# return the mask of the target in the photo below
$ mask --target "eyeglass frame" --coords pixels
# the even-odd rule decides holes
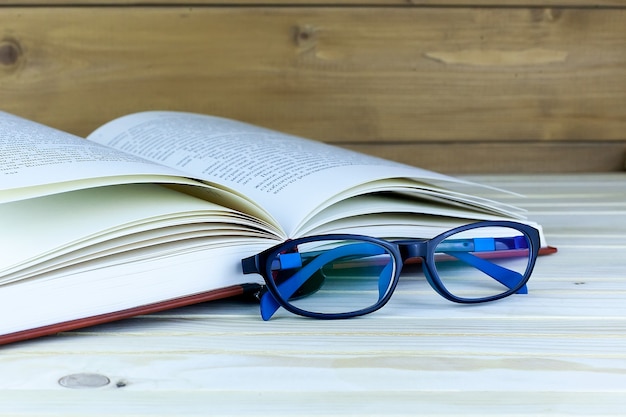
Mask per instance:
[[[269,293],[276,304],[267,318],[263,315],[263,305],[261,305],[261,313],[264,320],[268,320],[281,307],[294,314],[317,319],[345,319],[369,314],[382,308],[390,299],[396,288],[406,261],[410,259],[420,259],[425,278],[431,287],[440,295],[450,301],[462,304],[475,304],[499,300],[516,293],[523,294],[527,293],[527,284],[533,271],[540,248],[540,238],[539,231],[530,225],[513,221],[480,221],[456,227],[431,238],[402,239],[392,241],[365,235],[353,234],[327,234],[310,236],[289,240],[273,246],[255,255],[241,259],[243,274],[257,273],[263,277],[265,285],[258,293],[257,298],[263,303],[265,292]],[[284,247],[297,247],[298,244],[325,240],[352,240],[372,243],[381,246],[392,255],[395,268],[391,282],[384,296],[371,306],[356,311],[341,313],[322,313],[309,311],[298,308],[283,298],[272,276],[272,262]],[[449,292],[443,284],[435,268],[435,249],[443,241],[453,235],[469,230],[488,227],[501,227],[514,229],[521,232],[528,240],[528,251],[528,263],[522,279],[518,284],[503,293],[474,299],[458,297]]]

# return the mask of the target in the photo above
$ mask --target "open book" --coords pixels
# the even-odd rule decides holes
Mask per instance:
[[[241,259],[290,238],[327,233],[355,233],[388,238],[434,236],[453,227],[479,220],[513,219],[528,222],[517,208],[453,190],[465,182],[455,178],[223,118],[176,112],[145,112],[122,117],[103,126],[84,139],[0,111],[0,318],[0,344],[241,293],[249,286],[256,287],[261,279],[242,274]]]

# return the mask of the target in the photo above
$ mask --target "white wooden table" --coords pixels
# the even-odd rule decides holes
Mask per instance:
[[[286,316],[262,323],[256,305],[233,301],[210,303],[0,348],[0,414],[8,416],[243,415],[499,415],[626,415],[626,174],[609,175],[513,176],[480,176],[471,179],[516,191],[529,196],[524,201],[511,197],[511,201],[529,209],[530,216],[544,225],[549,242],[559,248],[558,254],[540,259],[529,285],[529,295],[516,295],[500,302],[476,306],[458,306],[441,299],[426,284],[420,292],[397,292],[390,303],[377,313],[359,319],[325,322]],[[75,373],[79,376],[64,383],[84,388],[67,388],[58,381]]]

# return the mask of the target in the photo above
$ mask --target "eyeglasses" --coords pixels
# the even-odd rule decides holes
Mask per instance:
[[[243,274],[257,273],[262,275],[266,284],[259,298],[262,319],[269,320],[280,307],[299,315],[322,319],[347,318],[371,313],[386,304],[397,285],[403,266],[408,263],[420,264],[427,281],[438,294],[453,302],[470,304],[497,300],[515,293],[527,293],[526,284],[532,272],[539,249],[539,233],[535,228],[521,223],[506,221],[483,221],[454,228],[431,239],[414,239],[391,241],[366,236],[342,234],[305,237],[285,242],[242,260]]]

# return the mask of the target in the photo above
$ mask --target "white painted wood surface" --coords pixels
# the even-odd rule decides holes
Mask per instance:
[[[559,248],[558,254],[540,259],[530,283],[528,295],[518,295],[499,302],[477,306],[458,306],[441,299],[426,285],[401,287],[387,306],[377,313],[358,319],[331,322],[310,320],[284,315],[265,323],[258,317],[258,306],[237,301],[209,303],[0,348],[0,416],[245,415],[461,415],[582,415],[607,416],[626,415],[626,174],[596,175],[522,176],[484,176],[471,179],[526,194],[526,200],[512,196],[510,201],[529,209],[529,216],[544,225],[549,242]],[[72,374],[95,374],[109,378],[107,385],[80,389],[63,387],[58,380]]]

